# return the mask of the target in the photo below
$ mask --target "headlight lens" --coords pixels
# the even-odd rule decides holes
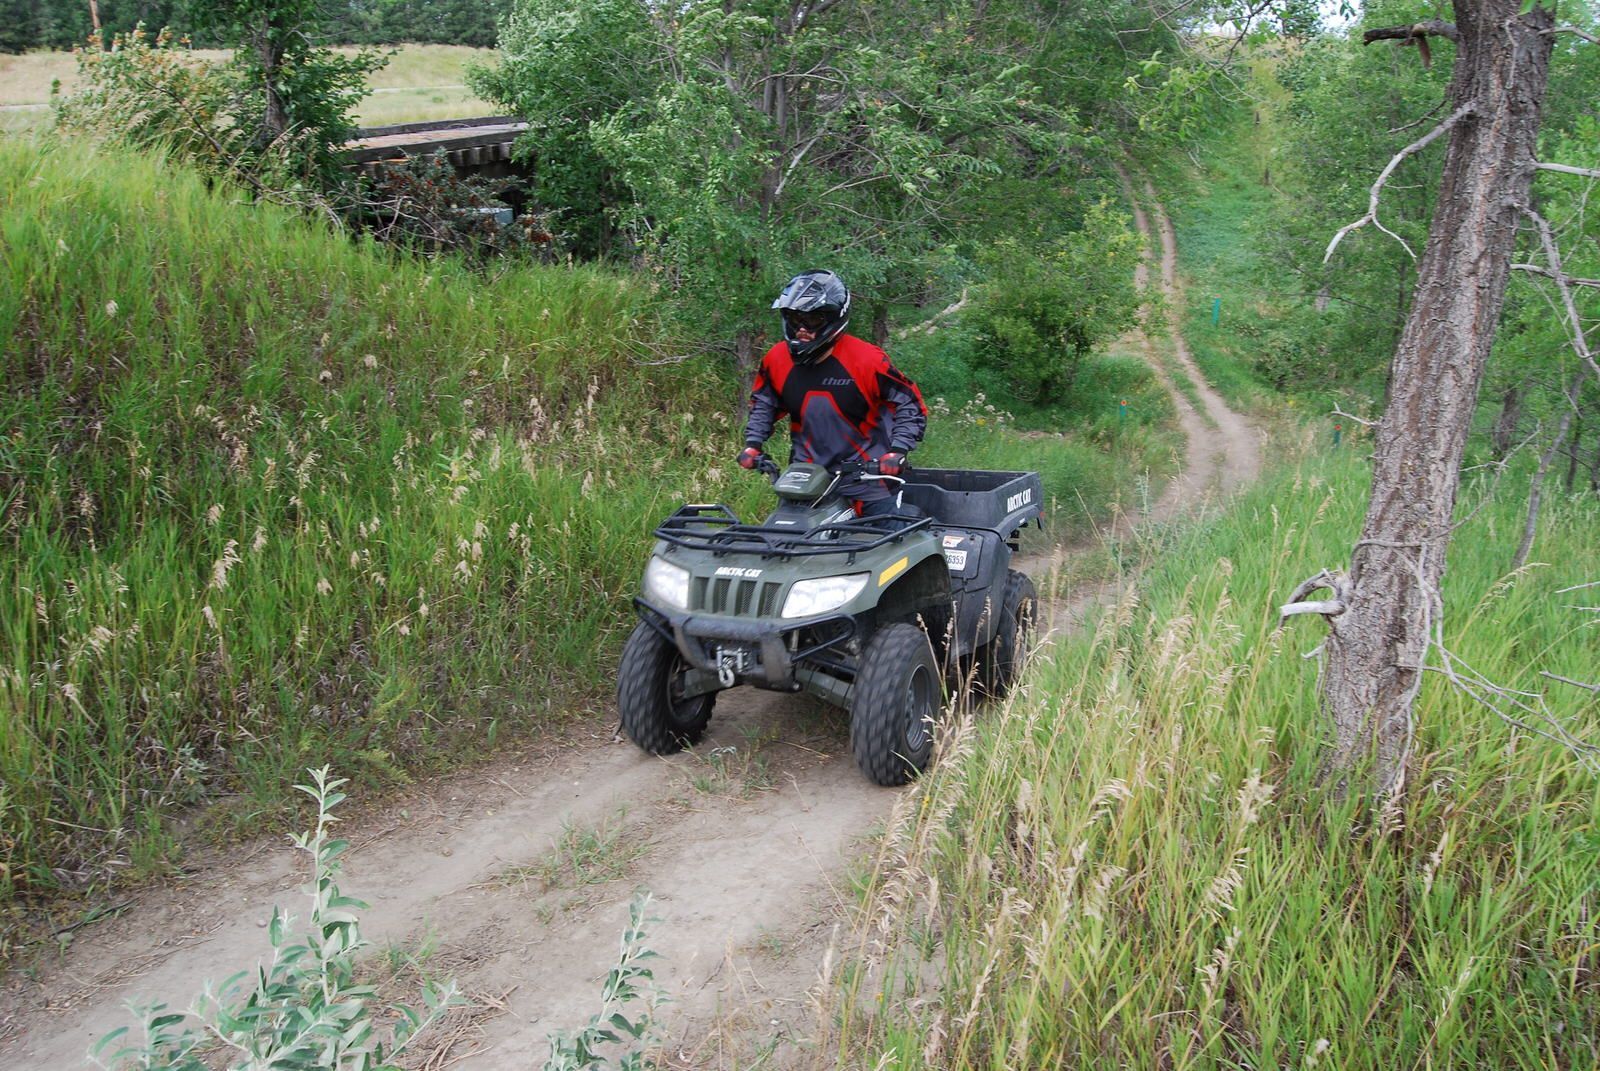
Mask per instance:
[[[781,617],[788,618],[807,617],[832,611],[848,603],[860,593],[872,574],[861,573],[797,581],[791,588],[784,604]]]
[[[645,570],[643,583],[646,594],[668,607],[683,610],[688,608],[689,570],[665,561],[662,557],[652,557]]]

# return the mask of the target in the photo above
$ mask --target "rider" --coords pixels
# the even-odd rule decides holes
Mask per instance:
[[[916,384],[894,367],[883,350],[845,332],[852,298],[843,281],[831,271],[813,270],[794,276],[771,306],[782,314],[785,341],[773,346],[764,356],[755,377],[739,465],[755,469],[779,416],[789,414],[792,459],[832,468],[846,462],[876,463],[879,474],[899,477],[907,454],[923,439],[927,411]],[[879,480],[853,480],[841,488],[861,517],[895,512],[895,497]]]

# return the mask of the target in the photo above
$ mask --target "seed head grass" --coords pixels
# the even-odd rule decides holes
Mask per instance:
[[[895,814],[833,996],[840,1066],[902,1068],[1115,1066],[1146,1069],[1328,1066],[1366,1068],[1594,1066],[1600,1032],[1599,785],[1571,750],[1511,726],[1431,673],[1416,704],[1419,733],[1403,798],[1388,804],[1331,795],[1317,780],[1327,729],[1317,715],[1315,650],[1325,627],[1304,617],[1276,631],[1276,607],[1300,578],[1345,559],[1366,502],[1365,465],[1348,451],[1285,470],[1220,515],[1178,532],[1172,549],[1082,635],[1047,648],[1004,708],[977,723]],[[1445,579],[1447,647],[1501,684],[1546,693],[1553,712],[1590,744],[1598,740],[1593,694],[1539,677],[1540,670],[1593,681],[1600,619],[1560,589],[1600,577],[1600,505],[1585,495],[1548,505],[1532,568],[1509,573],[1524,501],[1505,488],[1456,535]],[[1463,493],[1468,509],[1486,484]]]
[[[226,834],[259,832],[288,818],[296,770],[331,761],[368,788],[477,755],[579,709],[603,709],[653,526],[684,501],[724,501],[749,518],[770,507],[770,491],[733,465],[748,386],[719,358],[649,363],[685,344],[665,337],[656,312],[665,299],[631,276],[595,267],[500,265],[485,273],[450,259],[410,259],[144,157],[111,155],[82,144],[0,140],[0,557],[8,582],[0,593],[0,900],[12,911],[29,896],[166,868],[178,846],[163,823],[178,808],[227,800],[204,823]],[[1092,473],[1102,510],[1124,493],[1111,477],[1165,464],[1169,441],[1152,425],[1117,449],[1072,437],[1023,440],[1010,430],[948,420],[930,430],[927,461],[979,467],[1043,467],[1049,492],[1066,501],[1077,473]]]

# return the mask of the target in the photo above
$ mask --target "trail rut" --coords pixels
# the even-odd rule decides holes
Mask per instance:
[[[578,1027],[598,1006],[601,979],[614,960],[633,890],[647,888],[655,898],[648,945],[658,953],[657,978],[671,1001],[660,1012],[670,1066],[739,1067],[766,1053],[772,1066],[800,1066],[812,1058],[806,996],[835,924],[845,914],[851,870],[900,792],[868,784],[850,758],[846,718],[811,700],[744,690],[721,696],[707,739],[695,753],[657,760],[614,738],[609,711],[599,710],[555,744],[430,784],[340,830],[353,844],[341,886],[372,904],[361,920],[368,939],[401,952],[434,949],[424,965],[431,974],[457,978],[480,1009],[446,1024],[414,1057],[416,1064],[473,1071],[538,1065],[551,1031]],[[187,1007],[202,985],[253,965],[267,948],[265,925],[275,903],[299,914],[300,858],[278,839],[267,840],[160,888],[147,889],[115,920],[82,930],[67,952],[29,974],[14,973],[0,989],[0,1066],[21,1069],[81,1069],[90,1043],[131,1018],[121,1005],[130,998]],[[1196,384],[1208,422],[1169,381],[1148,334],[1139,338],[1179,411],[1188,446],[1185,470],[1162,492],[1152,516],[1167,520],[1247,482],[1261,469],[1259,438],[1199,377],[1178,330],[1179,289],[1172,226],[1147,183],[1144,196],[1161,243],[1160,267],[1176,361]],[[599,831],[592,873],[555,865],[570,831]],[[1153,230],[1124,173],[1139,228],[1149,238]],[[1059,555],[1034,553],[1029,571],[1044,572]],[[1149,266],[1141,264],[1139,283],[1149,289]]]

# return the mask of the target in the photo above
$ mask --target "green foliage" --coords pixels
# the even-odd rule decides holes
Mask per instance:
[[[310,176],[327,189],[346,181],[339,150],[355,130],[349,115],[366,94],[366,78],[387,61],[383,54],[365,49],[353,55],[341,55],[318,43],[329,20],[322,0],[215,0],[192,9],[197,29],[235,51],[227,67],[233,88],[234,104],[227,118],[244,134],[253,152],[264,153],[284,137],[292,137],[301,145],[298,154]]]
[[[656,1006],[665,999],[655,989],[651,968],[640,965],[658,956],[645,945],[647,925],[654,920],[648,916],[651,896],[642,893],[630,903],[630,920],[622,936],[619,957],[603,982],[601,1008],[583,1027],[572,1033],[556,1033],[549,1036],[550,1052],[542,1071],[604,1071],[615,1066],[618,1071],[643,1071],[647,1066],[642,1048],[648,1043]],[[625,1047],[614,1065],[602,1051],[605,1046],[621,1044]],[[630,1008],[637,1003],[644,1006],[637,1011]]]
[[[395,1058],[419,1035],[461,1000],[452,982],[442,988],[424,985],[421,1011],[403,1005],[374,1014],[374,987],[357,982],[357,955],[370,943],[360,936],[358,914],[370,905],[342,894],[337,883],[347,842],[332,837],[333,811],[344,799],[342,779],[331,778],[326,767],[310,771],[314,784],[295,786],[312,799],[318,812],[313,830],[291,837],[296,848],[308,856],[313,878],[305,890],[310,902],[306,931],[296,935],[292,918],[275,908],[267,931],[272,954],[266,965],[234,975],[214,990],[208,985],[187,1013],[172,1013],[162,1004],[140,1012],[144,1041],[130,1044],[127,1026],[103,1036],[90,1051],[95,1065],[109,1070],[135,1066],[143,1071],[203,1071],[213,1065],[204,1052],[220,1042],[231,1068],[283,1071],[393,1071]],[[396,1019],[387,1048],[377,1021],[385,1015]]]
[[[239,128],[229,118],[232,94],[230,81],[217,66],[197,58],[188,42],[164,30],[152,38],[140,27],[114,37],[108,50],[92,45],[76,51],[78,90],[58,104],[57,119],[60,129],[117,141],[134,150],[166,149],[184,160],[205,161],[213,174],[225,171],[228,161],[244,152]]]
[[[988,275],[966,317],[976,337],[973,355],[979,367],[999,371],[1019,397],[1038,404],[1051,404],[1070,396],[1082,361],[1098,345],[1132,326],[1139,301],[1132,274],[1139,255],[1139,243],[1126,217],[1103,201],[1091,207],[1081,230],[1071,232],[1053,248],[1037,253],[1013,240],[1001,240],[982,256]]]
[[[1323,640],[1320,622],[1276,628],[1274,608],[1298,580],[1346,553],[1367,501],[1365,443],[1283,470],[1218,518],[1169,534],[1165,553],[1093,627],[1046,649],[1016,701],[951,740],[951,759],[923,780],[912,818],[889,832],[858,955],[846,960],[837,1007],[841,1066],[885,1068],[1115,1066],[1134,1068],[1336,1067],[1359,1071],[1406,1066],[1528,1068],[1589,1065],[1600,1018],[1594,859],[1600,804],[1593,761],[1506,722],[1438,675],[1428,675],[1416,707],[1419,736],[1403,799],[1384,809],[1337,799],[1316,781],[1325,730],[1314,701],[1315,664],[1296,657]],[[1507,687],[1545,695],[1550,711],[1583,740],[1597,742],[1590,693],[1540,677],[1541,671],[1592,682],[1594,613],[1557,592],[1600,575],[1599,508],[1592,496],[1557,498],[1526,570],[1505,573],[1527,485],[1517,479],[1473,515],[1451,546],[1443,643],[1469,666]],[[1494,485],[1486,475],[1463,489],[1469,511]]]
[[[189,40],[163,31],[152,40],[141,27],[115,37],[104,51],[98,37],[77,51],[78,87],[58,108],[58,125],[65,131],[90,133],[136,150],[162,147],[213,176],[233,178],[267,199],[312,203],[351,182],[339,152],[354,130],[349,113],[367,95],[366,77],[386,61],[373,51],[346,56],[306,45],[311,24],[288,13],[261,13],[245,4],[214,8],[208,25],[236,47],[230,62],[206,63],[193,55]]]
[[[474,81],[478,92],[535,119],[524,150],[552,168],[545,202],[606,210],[620,229],[591,231],[579,246],[600,253],[628,252],[689,303],[704,330],[723,337],[769,327],[754,315],[791,271],[825,260],[880,303],[915,287],[921,261],[997,177],[1055,157],[1073,142],[1068,121],[1011,53],[971,47],[992,28],[971,4],[953,4],[937,19],[913,4],[867,14],[851,6],[827,7],[800,21],[770,5],[730,7],[717,0],[695,0],[667,17],[640,4],[614,0],[574,8],[554,0],[522,0],[508,17],[501,40],[504,64]]]

